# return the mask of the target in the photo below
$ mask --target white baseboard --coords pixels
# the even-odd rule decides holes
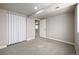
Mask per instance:
[[[54,38],[46,37],[46,38],[58,41],[63,42],[67,44],[74,45],[74,43],[62,40]]]
[[[27,38],[27,41],[35,39],[35,37],[29,37],[31,38]]]
[[[40,37],[45,38],[47,37],[40,36]]]
[[[8,46],[6,45],[2,46],[0,46],[0,49],[6,48]]]

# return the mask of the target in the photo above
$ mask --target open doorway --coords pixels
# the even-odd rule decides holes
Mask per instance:
[[[35,37],[36,39],[40,37],[39,29],[40,23],[40,21],[39,20],[35,20]]]

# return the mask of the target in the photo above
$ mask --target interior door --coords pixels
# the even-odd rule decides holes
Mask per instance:
[[[40,37],[45,37],[46,39],[46,19],[42,19],[44,20],[40,20],[40,32],[39,30],[40,34]]]

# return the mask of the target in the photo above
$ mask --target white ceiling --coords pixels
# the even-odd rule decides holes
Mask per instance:
[[[1,3],[0,6],[0,8],[7,9],[8,10],[17,12],[22,13],[27,15],[31,15],[33,13],[37,12],[37,11],[50,5],[52,4],[50,3]],[[38,7],[38,10],[35,10],[34,7]],[[52,5],[54,5],[53,3]]]
[[[41,10],[42,12],[38,14],[37,14],[39,11],[36,13],[32,15],[31,16],[31,17],[40,18],[40,19],[45,18],[52,16],[53,16],[66,13],[73,12],[75,8],[75,5],[77,4],[73,3],[62,3],[64,4],[60,3],[58,4],[57,4],[53,6],[51,6],[45,9]],[[55,7],[60,7],[58,9]]]
[[[64,13],[71,12],[75,9],[74,8],[75,3],[0,3],[0,8],[6,9],[12,11],[22,13],[28,16],[38,18],[46,18],[47,17],[56,15]],[[34,7],[38,7],[38,10],[35,10]],[[57,10],[56,7],[59,7]],[[40,11],[41,13],[39,13]],[[42,9],[42,12],[41,11]],[[38,13],[40,14],[37,14]]]

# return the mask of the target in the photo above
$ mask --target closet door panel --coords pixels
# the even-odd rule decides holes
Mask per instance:
[[[23,31],[23,40],[26,40],[26,19],[27,18],[23,17],[22,28],[23,28],[22,33]]]
[[[20,42],[26,40],[26,17],[18,14],[12,13],[9,12],[8,15],[8,34],[9,32],[8,37],[9,40],[7,41],[9,41],[8,44],[12,44]]]
[[[11,44],[13,43],[12,33],[13,34],[12,30],[12,26],[13,22],[12,24],[12,18],[13,16],[9,14],[8,17],[9,15],[9,20],[8,18],[9,24],[9,40],[8,40],[10,45]]]

